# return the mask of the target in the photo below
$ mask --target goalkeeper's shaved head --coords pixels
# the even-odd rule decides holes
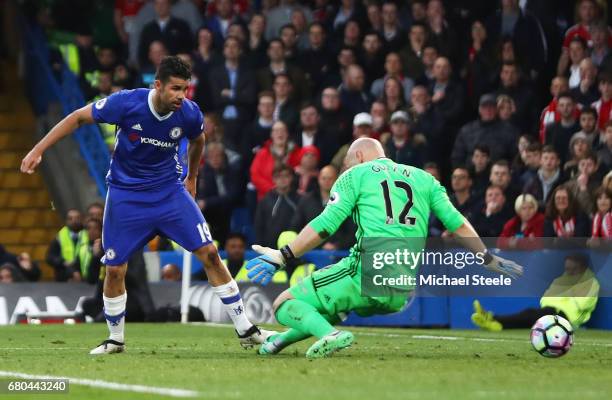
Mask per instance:
[[[385,153],[381,144],[377,139],[367,138],[359,138],[354,141],[349,148],[345,159],[345,163],[348,169],[349,168],[355,165],[371,161],[378,158],[385,157]]]

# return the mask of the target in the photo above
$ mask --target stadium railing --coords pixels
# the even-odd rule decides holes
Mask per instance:
[[[58,77],[50,67],[50,51],[47,39],[44,31],[38,24],[28,21],[21,15],[21,25],[23,34],[27,91],[36,115],[44,114],[51,102],[58,101],[61,105],[64,116],[86,104],[83,94],[79,86],[77,77],[63,63]],[[95,183],[100,196],[104,199],[107,190],[105,180],[110,160],[110,155],[97,125],[84,125],[76,131],[73,137],[78,143],[81,154],[87,165],[88,171]]]

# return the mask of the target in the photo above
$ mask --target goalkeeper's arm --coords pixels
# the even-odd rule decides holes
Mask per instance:
[[[454,234],[461,245],[476,254],[479,253],[483,255],[483,261],[484,265],[487,269],[505,274],[513,278],[519,277],[523,272],[523,267],[510,260],[507,260],[492,254],[488,251],[482,240],[467,219],[464,218],[464,221],[462,225],[454,231]]]

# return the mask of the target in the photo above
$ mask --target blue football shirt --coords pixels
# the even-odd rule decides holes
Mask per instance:
[[[180,178],[185,172],[179,157],[179,145],[182,139],[192,140],[198,137],[204,130],[203,116],[197,104],[186,98],[179,109],[162,116],[155,111],[152,100],[154,89],[135,89],[133,90],[123,90],[94,103],[92,109],[95,122],[113,124],[117,126],[117,134],[115,147],[107,177],[107,184],[112,187],[134,190],[149,190],[182,182]]]

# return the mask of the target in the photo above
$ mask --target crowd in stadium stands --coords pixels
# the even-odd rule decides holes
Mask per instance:
[[[381,140],[389,159],[427,169],[447,186],[451,200],[473,223],[480,236],[502,237],[500,244],[517,247],[523,237],[585,237],[592,246],[612,237],[612,31],[607,24],[607,2],[598,0],[522,1],[516,0],[448,2],[440,0],[385,1],[365,0],[259,1],[237,0],[125,0],[84,2],[56,0],[35,12],[39,21],[56,30],[73,31],[75,40],[56,44],[65,62],[80,77],[84,92],[91,101],[116,91],[152,85],[156,67],[165,55],[178,55],[193,66],[193,77],[187,96],[197,102],[205,114],[207,145],[199,177],[198,203],[222,247],[230,234],[229,219],[236,207],[247,207],[254,221],[255,242],[274,247],[281,232],[301,229],[327,203],[331,186],[344,167],[343,158],[351,141],[362,136]],[[80,238],[69,216],[65,230],[50,248],[48,261],[63,279],[88,280],[93,274],[74,251],[69,258],[56,245],[69,236],[74,243],[87,239],[95,255],[99,250],[99,226],[88,218],[86,238]],[[348,222],[323,248],[348,248],[355,227]],[[442,237],[451,234],[432,216],[430,234]],[[114,128],[101,127],[112,149]]]

